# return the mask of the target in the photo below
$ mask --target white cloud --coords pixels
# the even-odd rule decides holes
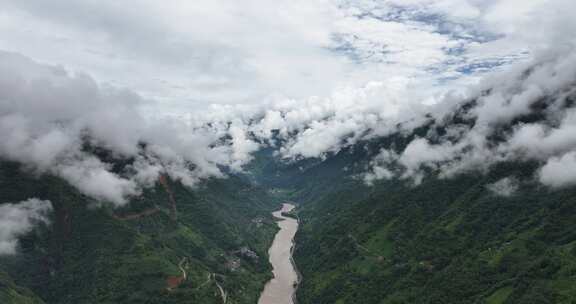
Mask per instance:
[[[476,101],[460,119],[467,119],[474,124],[455,126],[448,125],[447,134],[440,136],[428,135],[434,140],[432,144],[428,138],[418,138],[411,142],[395,161],[403,167],[404,176],[412,178],[417,182],[423,178],[423,168],[439,169],[441,177],[451,177],[456,174],[472,170],[486,171],[494,164],[504,161],[534,161],[547,163],[540,171],[540,181],[545,184],[556,186],[567,183],[570,175],[557,173],[561,164],[571,165],[569,156],[576,148],[576,111],[567,104],[567,99],[575,97],[574,86],[576,57],[574,49],[563,49],[562,54],[555,49],[551,50],[554,56],[544,53],[531,62],[499,75],[485,80],[479,87],[471,89],[467,100]],[[439,110],[431,109],[438,125],[449,120],[455,114],[445,110],[450,108],[440,103]],[[539,117],[538,122],[520,123],[519,119],[534,119]],[[543,105],[547,105],[546,109],[537,109]],[[408,127],[407,132],[413,130]]]
[[[15,204],[6,203],[0,205],[0,255],[7,254],[12,254],[16,253],[17,242],[19,237],[32,231],[35,225],[39,223],[48,223],[47,213],[52,209],[51,202],[39,200],[34,198]]]
[[[499,180],[493,183],[486,186],[487,189],[496,195],[505,197],[509,197],[513,195],[518,191],[519,187],[518,182],[517,180],[513,178],[508,177]]]
[[[421,170],[424,166],[434,168],[438,167],[441,163],[451,159],[459,152],[457,147],[449,144],[435,145],[431,145],[426,138],[418,138],[410,142],[401,155],[398,162],[407,170],[404,174],[405,177],[414,177],[417,182],[422,178]]]
[[[83,1],[61,0],[46,2],[8,0],[5,5],[8,12],[0,16],[0,33],[6,34],[0,43],[1,48],[22,52],[39,59],[53,63],[63,63],[74,68],[90,71],[99,79],[135,89],[146,96],[165,100],[174,106],[196,107],[207,102],[240,103],[277,91],[300,96],[317,91],[325,91],[332,84],[326,80],[342,76],[347,65],[344,61],[331,55],[324,47],[330,40],[330,20],[333,16],[333,5],[326,1],[282,1],[272,4],[266,1],[252,0],[241,3],[219,0],[189,2],[182,0],[172,1],[169,6],[151,0],[139,1]],[[18,38],[25,34],[30,38],[25,40]]]
[[[375,181],[380,180],[384,180],[391,179],[397,175],[390,169],[391,166],[398,157],[395,153],[387,150],[383,149],[372,159],[369,165],[369,169],[368,173],[364,174],[363,178],[364,182],[368,185],[373,185]]]
[[[61,175],[90,196],[121,203],[154,180],[162,170],[191,186],[208,176],[221,176],[220,165],[240,170],[260,144],[270,142],[274,130],[278,130],[283,158],[323,157],[357,141],[394,132],[400,122],[406,132],[430,119],[423,115],[431,111],[433,118],[442,118],[454,105],[455,101],[474,97],[491,88],[491,93],[478,98],[478,106],[467,115],[478,123],[468,130],[459,130],[453,141],[441,138],[438,145],[418,138],[397,159],[407,175],[421,176],[421,168],[441,169],[445,176],[473,167],[477,168],[514,157],[546,159],[572,149],[568,117],[550,117],[562,126],[528,125],[516,128],[504,144],[492,148],[485,139],[495,128],[531,111],[531,102],[556,93],[573,81],[574,59],[574,1],[564,0],[512,1],[444,0],[418,0],[400,1],[350,0],[275,1],[251,0],[240,3],[224,0],[172,1],[170,6],[151,0],[137,1],[7,0],[0,16],[0,47],[51,64],[40,64],[25,57],[5,52],[0,53],[0,138],[8,144],[0,147],[0,156],[29,164],[39,170]],[[83,149],[87,137],[92,144],[109,149],[115,156],[138,158],[130,174],[112,172],[108,163],[95,161],[92,153]],[[528,77],[521,76],[525,65],[496,77],[494,73],[506,65],[533,57],[535,67]],[[550,147],[531,145],[525,134],[536,135]],[[373,171],[375,178],[390,176],[377,161]],[[68,71],[69,67],[90,72],[94,77]],[[488,79],[477,85],[481,77]]]
[[[471,52],[472,48],[486,43],[475,38],[484,32],[482,24],[487,15],[498,15],[507,12],[506,8],[496,4],[489,7],[481,2],[461,0],[375,1],[316,0],[280,1],[249,0],[241,3],[227,0],[174,1],[168,6],[152,0],[134,1],[88,1],[60,0],[41,2],[30,0],[6,0],[4,13],[0,13],[0,48],[22,53],[42,61],[88,71],[99,80],[135,90],[147,97],[162,100],[161,110],[172,113],[204,107],[210,103],[259,103],[266,97],[279,95],[294,98],[306,98],[313,95],[327,97],[339,86],[363,86],[372,81],[385,82],[394,77],[427,82],[430,87],[440,78],[471,78],[456,68],[464,64],[484,61],[481,54]],[[516,41],[503,56],[513,54],[526,47]],[[523,4],[528,12],[533,5]],[[497,26],[491,30],[499,34]],[[498,22],[503,18],[491,17]],[[461,49],[460,53],[450,50]]]
[[[232,147],[233,151],[232,156],[233,161],[230,167],[235,170],[240,171],[242,170],[242,165],[247,163],[252,160],[251,154],[259,149],[259,144],[252,140],[248,139],[245,129],[241,126],[233,124],[230,128],[229,132],[232,139]]]
[[[141,109],[153,101],[145,100],[132,92],[97,83],[87,75],[71,73],[63,68],[40,64],[18,54],[0,52],[0,142],[0,158],[19,162],[40,172],[60,176],[84,193],[97,199],[123,205],[128,198],[139,194],[142,187],[149,186],[160,171],[169,170],[168,174],[192,186],[204,178],[222,176],[219,166],[230,166],[240,171],[242,165],[250,160],[250,155],[258,146],[247,138],[243,127],[203,128],[192,127],[180,120],[171,121],[146,117]],[[95,155],[94,147],[106,149],[114,158],[137,158],[136,164],[122,172],[113,172],[111,164]],[[231,141],[223,140],[227,134],[232,136]]]
[[[576,152],[570,152],[561,156],[550,158],[542,168],[539,173],[539,179],[541,183],[555,188],[567,186],[571,186],[576,184]]]
[[[139,194],[137,185],[134,181],[123,178],[114,173],[110,172],[108,167],[96,158],[91,157],[71,164],[61,165],[54,169],[57,174],[62,177],[82,192],[99,200],[108,201],[121,205],[126,203],[126,197],[133,196]]]

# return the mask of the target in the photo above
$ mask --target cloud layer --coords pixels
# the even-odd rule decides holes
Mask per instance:
[[[228,166],[237,169],[250,158],[249,152],[254,150],[256,144],[248,141],[242,128],[219,129],[194,128],[178,120],[169,121],[147,118],[142,113],[142,109],[148,102],[132,92],[96,83],[91,77],[84,74],[72,73],[60,67],[40,64],[20,55],[0,51],[0,139],[3,143],[0,147],[0,158],[20,162],[34,170],[60,176],[84,193],[97,199],[124,205],[127,197],[137,195],[142,187],[150,186],[162,171],[190,186],[195,185],[199,179],[214,176],[222,176],[219,166]],[[129,159],[131,164],[120,170],[113,170],[114,161],[107,160],[97,153],[97,149],[104,149],[114,160]]]
[[[169,6],[153,1],[55,1],[7,0],[0,21],[0,63],[0,125],[0,158],[21,162],[36,171],[60,176],[89,196],[120,205],[154,183],[163,172],[191,187],[203,178],[223,176],[222,167],[237,171],[252,158],[251,153],[266,145],[275,146],[283,159],[323,158],[353,144],[398,132],[407,133],[433,120],[438,126],[454,117],[458,105],[474,99],[474,104],[461,118],[475,123],[451,125],[443,135],[434,134],[413,140],[403,151],[382,151],[371,163],[366,182],[397,176],[421,180],[424,170],[438,170],[444,177],[470,169],[481,169],[503,160],[518,159],[542,162],[538,177],[546,185],[561,186],[571,182],[571,176],[561,176],[557,168],[573,163],[575,113],[562,104],[574,79],[574,19],[571,15],[576,5],[567,0],[510,1],[443,0],[377,1],[371,0],[251,1],[240,3],[228,1],[173,1]],[[534,112],[534,103],[549,97],[544,120],[513,125],[496,145],[490,140],[501,127]],[[118,160],[125,160],[123,168],[117,168]]]
[[[483,84],[482,94],[470,99],[467,109],[437,115],[426,136],[414,139],[397,156],[375,166],[371,176],[377,175],[383,166],[399,166],[403,169],[393,174],[386,175],[382,178],[397,176],[412,178],[418,183],[429,169],[445,177],[472,170],[487,171],[492,165],[506,161],[530,161],[540,163],[542,167],[536,177],[544,185],[559,187],[576,184],[573,174],[569,173],[574,164],[574,151],[576,147],[575,110],[572,103],[576,95],[576,52],[571,49],[560,56],[549,57],[545,56],[519,70],[505,73]],[[391,151],[383,150],[380,155],[390,155]],[[494,185],[493,189],[501,188],[507,185],[501,184]]]
[[[170,6],[152,0],[106,1],[55,0],[48,2],[29,0],[6,0],[0,19],[0,49],[21,53],[44,62],[65,65],[74,69],[88,71],[100,81],[131,88],[146,97],[163,101],[162,110],[175,112],[203,107],[211,103],[229,104],[256,103],[274,97],[305,98],[312,96],[329,97],[339,87],[364,87],[370,82],[420,83],[422,88],[472,82],[485,72],[525,57],[527,34],[521,30],[524,22],[533,22],[532,14],[539,10],[538,4],[548,4],[555,1],[515,2],[511,7],[510,1],[438,0],[383,1],[367,0],[320,0],[276,1],[252,0],[240,3],[226,0],[172,1]]]

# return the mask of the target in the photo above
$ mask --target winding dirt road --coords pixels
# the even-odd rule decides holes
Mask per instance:
[[[215,281],[217,287],[219,290],[221,298],[222,298],[223,304],[226,304],[227,302],[227,294],[223,288],[216,279],[215,276],[215,274],[213,274],[214,279],[214,283]]]

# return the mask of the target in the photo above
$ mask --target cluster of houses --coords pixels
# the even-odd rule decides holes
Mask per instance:
[[[250,259],[256,262],[259,258],[258,254],[246,246],[244,246],[237,250],[232,252],[226,264],[226,268],[231,271],[237,271],[240,267],[242,258],[246,259]]]

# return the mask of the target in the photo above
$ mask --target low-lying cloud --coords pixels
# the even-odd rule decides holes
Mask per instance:
[[[204,178],[222,176],[219,166],[228,166],[239,170],[243,164],[251,159],[250,153],[258,146],[246,137],[246,132],[242,127],[222,128],[195,128],[180,120],[170,121],[146,117],[141,108],[153,101],[146,100],[132,92],[97,83],[88,75],[70,72],[62,67],[40,64],[28,58],[14,53],[0,52],[0,142],[0,158],[19,162],[36,171],[60,176],[84,193],[97,199],[118,204],[125,204],[128,197],[137,195],[163,172],[191,187]],[[117,173],[112,170],[114,164],[97,155],[96,149],[103,149],[117,159],[135,159],[134,164]]]
[[[503,74],[495,79],[506,79],[497,83],[493,78],[484,84],[483,94],[470,99],[472,106],[464,112],[437,115],[435,123],[430,128],[443,128],[446,134],[429,133],[426,138],[417,138],[411,141],[396,159],[390,160],[388,164],[395,164],[402,168],[393,175],[420,181],[428,168],[439,173],[441,177],[446,177],[472,170],[487,171],[492,165],[505,161],[534,161],[542,164],[538,178],[543,184],[555,187],[571,184],[572,175],[564,172],[559,167],[572,168],[574,160],[573,152],[576,148],[576,111],[571,103],[576,93],[576,74],[573,69],[576,65],[576,52],[572,49],[560,56],[530,63],[521,69]],[[455,115],[460,115],[459,119],[468,121],[460,124],[453,124]]]
[[[191,3],[182,0],[167,8],[152,1],[142,1],[141,10],[133,10],[130,0],[117,5],[106,2],[59,0],[46,5],[30,1],[9,1],[9,14],[1,15],[0,32],[11,33],[23,23],[46,29],[30,39],[44,42],[51,50],[45,53],[11,36],[0,43],[6,49],[12,40],[19,50],[51,62],[97,70],[96,76],[136,90],[124,89],[54,64],[43,64],[15,52],[0,52],[0,158],[22,163],[36,171],[60,176],[88,196],[121,205],[155,182],[162,173],[193,187],[204,178],[223,177],[223,166],[239,172],[261,146],[275,146],[281,159],[324,158],[356,143],[400,132],[405,135],[428,122],[440,127],[454,118],[464,101],[472,104],[459,119],[470,123],[449,124],[443,135],[431,134],[413,139],[402,151],[384,150],[371,161],[365,180],[370,183],[385,178],[400,177],[420,181],[428,169],[447,177],[468,170],[485,170],[499,161],[516,160],[540,161],[539,180],[548,185],[566,184],[556,169],[559,163],[571,165],[569,155],[576,147],[575,128],[576,114],[564,104],[575,79],[576,59],[573,34],[576,26],[571,13],[576,7],[572,0],[511,1],[356,1],[332,1],[282,2],[283,11],[257,0],[250,8],[225,1]],[[216,101],[221,104],[188,112],[173,111],[173,98]],[[52,42],[53,38],[89,47],[91,56]],[[516,123],[516,119],[539,112],[544,119]],[[111,159],[131,160],[119,171]],[[159,11],[161,23],[148,18],[150,11]],[[543,99],[549,105],[543,111],[533,109]],[[502,67],[524,60],[505,73]],[[278,32],[286,33],[286,40],[277,40]],[[102,157],[97,150],[102,148],[110,157]],[[71,54],[69,62],[59,54]],[[64,8],[71,8],[78,13],[70,14]],[[501,127],[512,126],[500,135]],[[297,22],[299,16],[306,17],[302,23]],[[251,104],[238,104],[250,98]]]
[[[18,238],[32,231],[37,224],[49,224],[48,214],[52,209],[51,201],[44,201],[34,198],[22,202],[13,204],[7,203],[0,205],[0,255],[7,254],[14,254],[17,250]]]
[[[514,195],[518,191],[519,187],[519,181],[514,178],[508,177],[499,180],[493,183],[486,186],[486,188],[494,194],[500,196],[505,197],[509,197]]]
[[[538,177],[543,184],[556,188],[576,185],[576,152],[572,151],[561,156],[548,159],[545,165],[540,169]]]

